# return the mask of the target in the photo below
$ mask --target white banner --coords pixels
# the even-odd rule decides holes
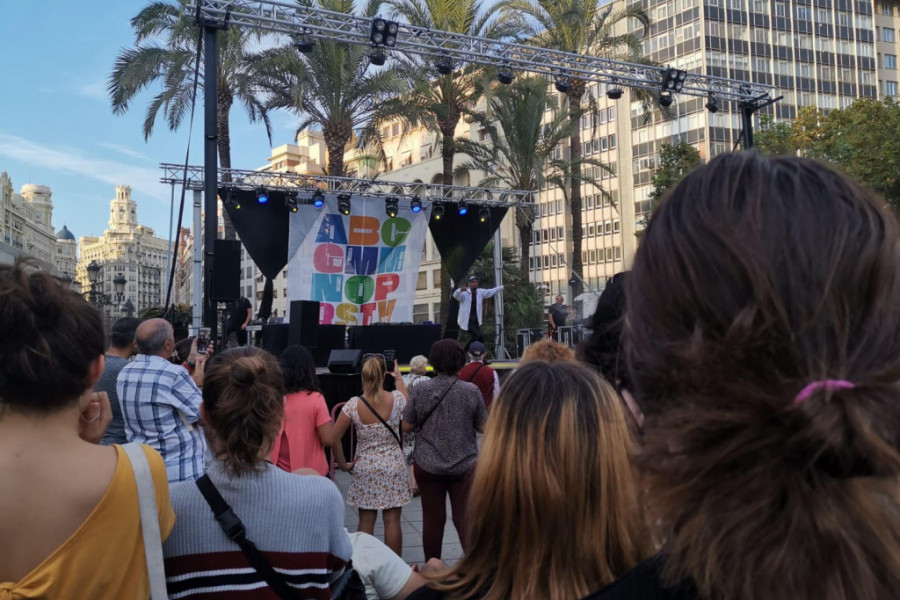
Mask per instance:
[[[374,323],[413,322],[413,307],[418,275],[430,214],[430,203],[426,203],[418,214],[411,210],[408,201],[402,201],[395,218],[387,217],[384,198],[354,196],[351,200],[351,215],[340,214],[336,197],[327,194],[324,206],[301,205],[297,213],[291,213],[288,272],[288,300],[311,300],[320,302],[320,324],[369,325]]]

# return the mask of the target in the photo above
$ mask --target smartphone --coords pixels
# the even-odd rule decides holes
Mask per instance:
[[[211,328],[207,327],[199,327],[196,342],[197,351],[202,354],[206,352],[210,342]]]
[[[395,369],[395,360],[396,354],[395,350],[384,350],[383,354],[385,358],[386,368],[387,372],[393,372]]]

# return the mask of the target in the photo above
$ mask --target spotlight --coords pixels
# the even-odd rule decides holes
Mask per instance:
[[[226,203],[228,204],[235,205],[239,204],[238,195],[236,191],[232,190],[228,190],[226,196]]]
[[[487,221],[490,217],[490,211],[486,208],[480,208],[479,211],[479,221],[483,223]]]
[[[682,90],[687,75],[687,71],[677,69],[669,67],[664,71],[662,85],[662,91],[680,92]]]
[[[380,47],[376,47],[371,50],[368,56],[369,60],[372,65],[379,66],[383,66],[386,61],[386,54]]]
[[[235,209],[240,211],[241,207],[240,201],[236,201],[235,205]]]
[[[290,194],[285,195],[285,205],[290,211],[295,213],[298,212],[298,199],[296,195]]]
[[[710,113],[715,114],[719,109],[715,95],[711,91],[708,95],[708,101],[705,105],[705,107]]]
[[[385,210],[388,217],[393,218],[397,216],[398,212],[398,205],[399,203],[397,197],[387,197],[385,200]]]
[[[372,22],[370,33],[370,41],[376,45],[383,45],[387,47],[393,47],[396,43],[396,37],[398,32],[399,26],[397,22],[387,20],[380,18],[375,18]]]
[[[624,90],[615,83],[614,87],[609,87],[606,93],[607,97],[612,100],[617,100],[621,98],[624,94]]]
[[[351,211],[351,195],[346,193],[342,194],[338,194],[338,208],[341,213],[345,215],[349,215]]]
[[[417,196],[413,196],[411,203],[411,210],[413,213],[417,213],[421,212],[422,208],[422,204],[421,199]]]
[[[436,61],[436,68],[439,73],[443,75],[448,75],[452,73],[454,69],[454,64],[451,58],[445,55]]]
[[[466,202],[462,200],[458,202],[458,214],[462,216],[466,215],[468,212],[468,207]]]
[[[499,69],[497,75],[497,80],[501,83],[505,85],[511,84],[514,78],[514,74],[509,67],[504,67]]]
[[[571,80],[565,76],[561,75],[556,77],[554,85],[555,85],[556,90],[563,94],[568,93],[572,86]]]
[[[301,38],[294,42],[294,45],[298,52],[305,54],[307,54],[313,51],[317,43],[313,40],[305,37]]]
[[[440,220],[445,213],[445,209],[442,203],[437,202],[433,204],[432,215],[435,220]]]
[[[264,204],[268,202],[269,198],[267,192],[264,190],[260,189],[257,193],[257,199],[259,203],[260,204]]]
[[[312,197],[312,202],[315,207],[319,208],[323,206],[325,201],[323,193],[319,190],[315,190]]]
[[[674,100],[674,97],[670,91],[664,91],[659,93],[659,102],[660,106],[666,108],[671,106]]]

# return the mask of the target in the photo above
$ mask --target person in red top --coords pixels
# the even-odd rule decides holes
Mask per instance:
[[[499,378],[496,371],[484,363],[485,345],[480,342],[471,342],[468,353],[470,361],[459,371],[458,378],[463,381],[471,382],[477,386],[488,410],[494,397],[499,393]]]

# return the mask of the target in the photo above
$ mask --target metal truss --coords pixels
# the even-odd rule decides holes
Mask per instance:
[[[395,50],[415,54],[427,59],[451,61],[457,69],[467,63],[494,67],[508,71],[523,71],[541,74],[551,79],[566,78],[648,90],[660,90],[666,68],[620,61],[448,32],[399,23],[395,48],[382,48],[389,52]],[[196,16],[205,22],[252,27],[299,38],[317,38],[356,44],[370,45],[371,19],[347,14],[300,6],[294,3],[277,0],[190,0],[185,7],[186,15]],[[679,93],[691,96],[707,97],[711,94],[721,100],[758,103],[773,98],[775,86],[689,72]]]
[[[453,204],[461,201],[480,206],[510,207],[534,202],[534,193],[529,191],[461,186],[450,186],[417,182],[406,182],[317,175],[306,175],[282,172],[255,171],[219,168],[218,173],[218,187],[252,191],[261,190],[300,194],[311,194],[317,191],[328,194],[345,193],[383,198],[389,197],[410,198],[417,196],[423,201],[439,202]],[[185,165],[164,163],[159,166],[163,173],[160,179],[161,183],[180,184],[186,180],[189,188],[204,185],[204,166],[189,166],[185,177]]]

